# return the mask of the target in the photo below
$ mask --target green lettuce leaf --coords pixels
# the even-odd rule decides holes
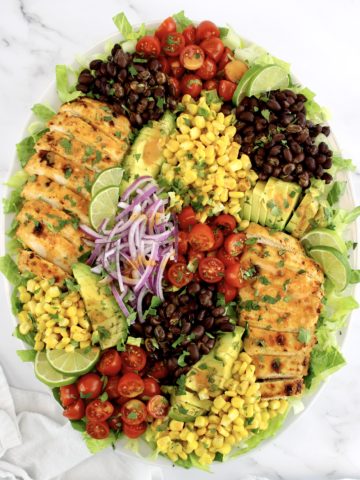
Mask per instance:
[[[6,183],[6,185],[12,188],[18,188],[23,186],[26,182],[29,176],[27,172],[23,170],[19,170],[13,175],[10,178]]]
[[[18,212],[21,206],[23,201],[21,195],[22,190],[23,186],[26,182],[29,176],[25,171],[21,170],[13,175],[9,180],[6,185],[10,186],[10,187],[14,188],[10,193],[9,198],[3,198],[3,209],[4,213],[11,213]]]
[[[330,190],[327,196],[327,200],[328,202],[331,206],[337,203],[340,199],[344,192],[345,191],[347,182],[345,181],[334,181],[332,185]]]
[[[113,21],[115,25],[125,40],[136,40],[142,37],[146,32],[146,28],[143,23],[138,31],[134,30],[132,26],[128,20],[124,12],[121,12],[113,17]]]
[[[25,335],[20,333],[19,328],[19,326],[17,326],[13,333],[13,336],[24,342],[31,347],[34,347],[35,343],[35,332],[29,332],[29,333]]]
[[[175,21],[177,24],[178,30],[181,32],[188,26],[193,24],[193,21],[192,21],[185,15],[184,10],[181,11],[173,15],[172,16],[172,17]]]
[[[326,348],[322,348],[317,344],[313,349],[311,355],[310,366],[308,375],[305,378],[305,384],[307,388],[316,387],[318,383],[344,366],[346,362],[338,348],[334,346],[330,346]]]
[[[339,154],[335,154],[332,158],[332,166],[334,167],[334,171],[340,171],[344,170],[349,171],[355,171],[356,168],[351,159],[345,159]]]
[[[95,454],[111,446],[115,445],[116,440],[116,436],[114,432],[110,430],[110,433],[108,437],[104,439],[98,440],[93,438],[85,432],[82,434],[87,447],[92,454]]]
[[[56,65],[56,85],[57,93],[59,98],[63,103],[71,101],[83,95],[83,93],[75,89],[75,85],[69,85],[69,75],[71,72],[69,68],[65,65]]]
[[[21,275],[16,264],[9,254],[6,255],[1,257],[0,258],[0,271],[7,279],[12,285],[16,285],[20,284],[21,280]]]
[[[54,110],[47,106],[46,105],[37,103],[32,107],[32,111],[36,117],[38,117],[40,121],[47,122],[57,113]]]
[[[233,50],[240,49],[243,44],[243,42],[241,38],[237,33],[231,26],[227,25],[227,27],[225,28],[221,28],[220,31],[220,36],[225,46]]]
[[[314,99],[316,94],[306,87],[299,86],[295,86],[291,88],[295,93],[302,94],[308,99],[305,103],[307,119],[315,123],[322,123],[329,119],[330,117],[329,111],[325,108],[320,106]]]
[[[237,48],[235,51],[235,58],[239,59],[245,62],[251,66],[255,65],[264,66],[271,64],[275,64],[281,66],[286,72],[290,73],[290,64],[274,56],[269,53],[263,48],[255,44],[251,44],[242,48]]]
[[[354,222],[360,215],[360,206],[356,206],[351,210],[340,209],[336,209],[336,214],[335,214],[330,227],[338,232],[341,235],[350,223]]]
[[[20,164],[24,168],[30,158],[35,152],[34,146],[35,142],[32,136],[30,136],[25,138],[20,142],[16,145],[16,149]]]
[[[360,282],[360,270],[354,269],[351,270],[350,278],[350,282],[351,284],[355,284]]]
[[[34,350],[32,349],[29,349],[25,350],[17,350],[16,352],[22,362],[33,362],[35,361],[36,353],[38,353]]]

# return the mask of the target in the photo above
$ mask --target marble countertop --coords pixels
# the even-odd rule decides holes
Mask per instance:
[[[244,36],[268,48],[272,53],[292,63],[294,73],[309,87],[318,93],[318,102],[330,107],[333,117],[331,124],[345,157],[352,157],[360,168],[359,116],[360,108],[360,31],[359,27],[360,7],[358,0],[292,0],[262,0],[243,2],[232,0],[193,2],[189,0],[174,0],[166,3],[159,0],[104,0],[100,2],[84,0],[1,0],[0,13],[0,181],[4,181],[14,156],[14,145],[21,137],[31,106],[37,101],[54,77],[54,68],[56,63],[70,63],[75,55],[83,52],[115,31],[110,17],[123,9],[132,23],[159,19],[184,8],[188,16],[195,19],[210,18],[221,24],[229,22]],[[348,361],[347,366],[330,378],[314,405],[289,429],[271,443],[242,458],[216,468],[213,478],[224,476],[233,479],[243,480],[247,474],[267,476],[272,479],[301,480],[333,480],[345,477],[360,478],[360,384],[359,380],[360,362],[358,343],[360,336],[359,312],[354,313],[343,351]],[[43,388],[31,374],[31,366],[20,362],[15,353],[20,344],[11,337],[13,322],[9,315],[1,315],[0,363],[4,368],[11,384],[18,387],[38,390]],[[207,473],[189,472],[168,467],[164,477],[174,479],[209,478]],[[360,177],[355,174],[350,178],[356,197],[356,203],[360,205]],[[0,280],[0,299],[5,298],[4,281]],[[104,464],[104,479],[107,470]]]

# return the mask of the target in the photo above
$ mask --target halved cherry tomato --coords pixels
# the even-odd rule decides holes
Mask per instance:
[[[85,412],[85,408],[84,401],[80,398],[74,403],[73,403],[65,408],[63,412],[63,416],[64,416],[71,420],[79,420],[84,417]]]
[[[109,376],[108,379],[105,389],[105,392],[109,395],[107,396],[111,399],[117,398],[119,396],[118,391],[118,384],[120,377],[118,376]]]
[[[144,389],[144,383],[141,377],[134,373],[130,372],[123,375],[120,379],[118,385],[118,389],[119,395],[126,397],[131,398],[141,395]]]
[[[181,255],[185,255],[188,249],[188,245],[189,239],[188,233],[187,233],[183,231],[179,231],[178,236],[178,253]]]
[[[147,375],[156,379],[161,379],[166,378],[169,373],[169,371],[167,367],[164,363],[163,361],[158,361],[154,363],[154,364],[150,369]]]
[[[167,74],[170,74],[170,67],[168,58],[167,58],[163,55],[161,55],[158,57],[158,61],[160,62],[161,67],[161,71]]]
[[[117,405],[114,409],[113,413],[109,419],[108,418],[108,423],[109,427],[113,430],[118,430],[120,429],[122,425],[121,414],[121,410]]]
[[[194,250],[201,251],[210,251],[213,247],[215,243],[215,239],[213,231],[208,225],[199,223],[193,227],[189,234],[189,242],[191,246]]]
[[[207,56],[204,61],[202,65],[196,72],[196,73],[201,79],[206,80],[212,79],[216,75],[217,71],[217,67],[215,61],[211,58]]]
[[[216,37],[212,37],[202,41],[200,45],[204,52],[217,63],[221,58],[225,48],[223,43],[221,39]]]
[[[219,284],[217,288],[217,291],[224,294],[224,298],[226,303],[230,302],[235,299],[238,293],[238,289],[235,287],[228,285],[223,279]]]
[[[228,266],[226,269],[225,274],[225,280],[227,284],[231,286],[239,289],[246,285],[246,281],[242,279],[242,274],[241,267],[239,263],[236,263],[236,264]]]
[[[159,395],[161,392],[160,386],[158,382],[153,378],[148,377],[143,379],[144,383],[144,390],[141,398],[143,399],[147,399],[156,395]]]
[[[127,372],[139,372],[145,367],[147,358],[145,351],[141,348],[137,346],[133,345],[126,345],[125,351],[120,354],[123,366],[123,371],[126,367]]]
[[[185,39],[186,46],[187,45],[194,44],[196,39],[196,29],[194,25],[189,25],[184,29],[182,33]]]
[[[180,263],[174,263],[169,269],[167,273],[167,277],[170,282],[176,287],[181,288],[190,283],[193,277],[193,273],[188,270],[186,264]]]
[[[80,395],[76,386],[76,384],[73,384],[69,385],[60,387],[60,400],[63,407],[67,407],[72,404],[76,402]]]
[[[129,401],[129,397],[119,396],[114,400],[116,401],[117,405],[121,406],[127,402]]]
[[[177,32],[172,32],[174,33],[170,33],[163,37],[162,42],[162,51],[167,55],[172,57],[175,56],[179,56],[182,50],[185,46],[185,39],[183,35],[181,33]]]
[[[170,33],[175,32],[176,32],[177,26],[176,28],[176,23],[172,17],[168,17],[161,23],[155,32],[155,35],[159,38],[160,42],[163,38],[163,37]]]
[[[110,349],[105,351],[102,355],[99,363],[97,366],[97,370],[103,375],[108,376],[115,375],[120,372],[121,368],[121,358],[119,353],[114,349]]]
[[[197,26],[196,31],[196,40],[199,44],[202,40],[207,39],[211,37],[220,37],[220,32],[218,28],[213,22],[209,21],[203,21]]]
[[[217,92],[218,85],[218,81],[213,79],[205,82],[203,86],[204,89],[209,91],[210,90],[215,90]]]
[[[221,281],[224,277],[225,271],[225,265],[218,258],[214,257],[207,257],[200,261],[199,268],[199,274],[201,279],[208,283],[217,283]]]
[[[245,245],[246,235],[243,233],[233,233],[229,235],[228,235],[225,241],[224,246],[225,250],[229,255],[233,256],[237,256],[241,254],[243,250]]]
[[[93,421],[104,421],[108,419],[112,415],[114,408],[112,404],[108,401],[102,401],[98,398],[98,399],[94,400],[87,405],[85,413],[88,420]]]
[[[168,269],[173,265],[176,263],[182,263],[186,264],[187,262],[186,258],[182,255],[178,254],[177,259],[175,260],[169,260],[167,264]]]
[[[228,47],[225,47],[225,48],[221,57],[218,63],[218,68],[219,70],[223,70],[225,67],[227,63],[228,63],[234,58],[233,53]]]
[[[154,395],[149,401],[147,405],[147,409],[150,415],[154,418],[161,419],[159,418],[164,418],[166,417],[169,410],[169,403],[167,399],[163,396],[161,395]]]
[[[214,228],[213,229],[214,236],[215,238],[215,242],[213,248],[212,246],[212,251],[219,249],[223,244],[224,242],[224,235],[220,227],[216,227]]]
[[[226,64],[226,65],[224,69],[225,78],[228,80],[237,84],[247,71],[248,70],[248,66],[243,62],[239,60],[235,59]]]
[[[239,258],[238,257],[234,257],[227,253],[224,248],[220,248],[222,249],[219,249],[216,256],[223,262],[226,267],[236,264],[239,262]]]
[[[225,236],[231,233],[236,227],[237,223],[235,217],[229,214],[220,214],[215,219],[214,218],[213,225],[221,227]]]
[[[77,380],[77,386],[80,396],[88,399],[92,399],[97,398],[100,394],[102,390],[103,385],[100,376],[94,373],[89,373],[84,375]]]
[[[170,94],[175,97],[179,97],[180,96],[182,87],[179,80],[177,78],[173,77],[168,77],[168,83]],[[185,74],[185,76],[183,78],[187,76]]]
[[[190,248],[188,253],[188,257],[189,261],[191,261],[197,259],[199,263],[204,257],[205,259],[205,253],[200,251],[195,250],[192,248]]]
[[[145,404],[141,401],[137,399],[132,399],[123,405],[121,408],[122,421],[128,425],[137,425],[141,423],[145,420],[147,416],[147,412]]]
[[[144,422],[138,425],[132,425],[124,424],[123,427],[123,433],[129,438],[137,438],[143,434],[146,430],[147,428],[147,424],[148,423]]]
[[[236,84],[230,81],[226,80],[220,80],[218,88],[218,95],[225,101],[231,101],[237,86]]]
[[[171,58],[170,57],[168,61],[170,69],[170,73],[173,77],[178,78],[182,77],[183,73],[184,75],[185,70],[183,66],[180,62],[179,58],[175,57]]]
[[[197,70],[202,67],[205,59],[205,55],[203,49],[197,45],[192,44],[187,46],[180,52],[180,62],[186,69],[191,70]]]
[[[149,35],[145,35],[145,36],[138,40],[137,44],[136,45],[136,52],[142,54],[146,56],[153,56],[157,57],[160,55],[161,47],[159,39],[157,37]]]
[[[196,215],[194,210],[191,206],[187,206],[185,207],[184,207],[180,213],[179,212],[178,219],[179,225],[182,230],[186,230],[190,227],[188,226],[194,225],[197,223],[196,219]]]
[[[201,79],[197,76],[192,74],[188,74],[184,75],[181,81],[180,87],[182,94],[188,94],[195,98],[199,96],[201,92],[202,88],[202,83]]]
[[[91,421],[86,423],[86,431],[92,438],[97,439],[104,439],[108,437],[110,432],[110,428],[108,424],[104,421],[99,422]]]

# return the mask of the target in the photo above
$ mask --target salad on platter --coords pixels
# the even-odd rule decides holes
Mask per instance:
[[[154,459],[162,455],[178,466],[208,469],[211,464],[243,454],[278,432],[288,416],[301,410],[301,398],[312,393],[327,376],[346,364],[337,344],[337,333],[346,326],[349,313],[358,306],[350,286],[360,280],[359,270],[352,268],[355,239],[350,236],[348,226],[360,215],[360,206],[347,211],[338,205],[347,188],[345,170],[352,170],[352,162],[341,157],[326,121],[328,113],[315,102],[313,93],[294,78],[289,65],[242,38],[230,27],[221,27],[208,20],[195,23],[179,12],[152,29],[143,24],[135,30],[122,12],[112,19],[122,35],[76,67],[56,66],[57,106],[37,103],[32,110],[37,120],[29,126],[29,135],[16,145],[20,169],[7,182],[11,189],[4,201],[4,212],[9,220],[7,254],[0,258],[0,269],[12,285],[11,305],[18,322],[14,334],[28,346],[17,352],[23,361],[34,363],[35,376],[48,386],[74,428],[79,430],[92,453],[119,442]]]

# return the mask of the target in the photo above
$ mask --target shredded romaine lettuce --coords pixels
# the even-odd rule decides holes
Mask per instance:
[[[332,156],[332,169],[334,173],[345,170],[350,171],[355,171],[355,167],[356,168],[351,159],[345,159],[339,154],[337,154]]]
[[[18,188],[23,186],[26,182],[29,176],[28,173],[23,170],[19,170],[14,174],[12,175],[5,185],[6,185],[12,188]]]
[[[290,89],[299,94],[303,94],[307,99],[306,103],[305,101],[306,115],[307,119],[315,123],[322,123],[329,119],[330,117],[329,111],[324,107],[321,107],[314,99],[316,94],[306,87],[298,86],[294,86]]]
[[[229,24],[227,27],[222,29],[220,29],[220,36],[225,46],[231,49],[232,50],[240,49],[241,48],[243,44],[243,40],[242,39]]]
[[[19,326],[17,326],[13,333],[13,337],[14,336],[25,343],[31,347],[34,347],[35,343],[35,332],[29,332],[29,333],[25,335],[20,333],[19,328]]]
[[[124,12],[120,12],[120,13],[114,16],[113,21],[115,25],[125,40],[137,40],[141,37],[145,35],[146,31],[145,24],[141,24],[140,29],[137,31],[134,29],[128,20]]]
[[[32,107],[32,111],[37,118],[43,122],[48,122],[56,113],[52,108],[46,105],[37,103]]]
[[[21,275],[16,264],[9,254],[5,254],[7,255],[0,257],[0,272],[6,277],[10,284],[15,285],[16,285],[20,284],[21,280],[22,280]]]
[[[193,24],[193,23],[187,16],[186,18],[185,14],[183,10],[173,15],[172,16],[176,23],[179,31],[181,32],[188,26]]]
[[[20,164],[24,168],[30,158],[35,152],[34,146],[35,144],[34,138],[31,136],[25,138],[20,142],[16,145],[16,149]]]
[[[32,349],[29,349],[25,350],[17,350],[16,352],[18,356],[21,360],[23,362],[33,362],[35,361],[36,353],[38,353],[34,350]]]
[[[62,103],[69,102],[83,95],[83,93],[75,89],[75,84],[69,85],[69,75],[73,72],[65,65],[56,65],[56,87],[58,96]]]
[[[274,56],[269,53],[263,48],[259,46],[254,44],[249,45],[242,48],[237,48],[235,51],[235,57],[245,62],[251,66],[255,65],[264,66],[271,64],[275,64],[280,66],[288,73],[290,73],[290,64]]]
[[[95,454],[109,447],[114,445],[116,441],[116,436],[114,432],[110,430],[110,433],[108,437],[104,439],[98,440],[93,438],[85,432],[83,432],[83,438],[87,446],[87,447],[92,454]]]
[[[360,215],[360,205],[350,210],[341,209],[337,208],[331,224],[331,228],[335,230],[339,234],[341,235],[350,223],[354,222]]]
[[[347,182],[345,181],[334,181],[331,186],[331,187],[327,196],[327,200],[330,206],[337,204],[341,197],[345,191]]]

